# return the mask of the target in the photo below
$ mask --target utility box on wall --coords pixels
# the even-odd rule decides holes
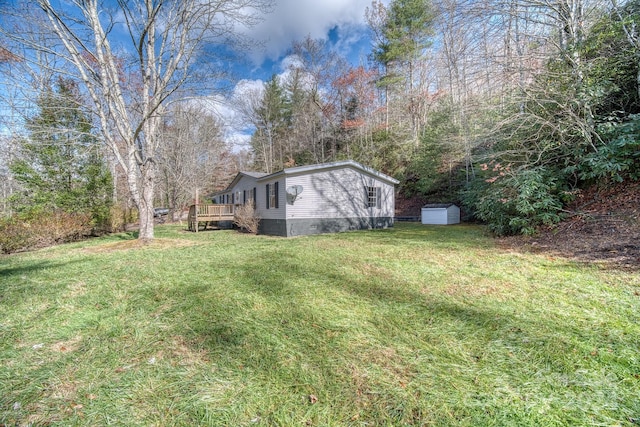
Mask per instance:
[[[421,212],[421,220],[422,224],[448,225],[460,223],[460,208],[451,202],[446,204],[428,204],[422,207]]]

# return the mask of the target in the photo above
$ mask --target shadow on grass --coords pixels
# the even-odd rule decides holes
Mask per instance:
[[[126,231],[120,233],[114,234],[110,236],[111,238],[119,240],[128,240],[137,239],[139,235],[139,231]]]
[[[413,245],[428,244],[432,246],[467,248],[477,247],[480,242],[488,242],[483,227],[475,225],[426,225],[411,223],[399,223],[388,229],[378,229],[341,233],[337,236],[325,236],[326,238],[351,240],[378,245]]]
[[[215,352],[222,352],[233,358],[244,359],[243,364],[257,363],[255,367],[261,369],[270,365],[277,368],[284,353],[311,354],[319,347],[331,347],[327,337],[317,334],[319,330],[335,329],[336,319],[329,318],[331,310],[314,306],[307,298],[323,291],[308,289],[313,286],[325,290],[330,304],[331,295],[349,293],[352,301],[370,311],[366,324],[378,328],[380,335],[390,340],[391,325],[397,325],[405,335],[414,334],[416,343],[432,339],[403,324],[402,316],[411,316],[423,324],[434,322],[442,322],[444,333],[451,323],[465,325],[449,330],[452,337],[463,345],[471,335],[486,342],[499,341],[503,346],[541,354],[547,365],[558,372],[567,373],[569,368],[563,346],[569,341],[579,344],[583,340],[585,349],[593,339],[593,332],[579,329],[558,311],[547,317],[544,310],[532,313],[495,304],[487,305],[485,300],[458,298],[436,293],[427,295],[395,278],[386,281],[382,278],[363,276],[341,270],[339,258],[332,260],[319,255],[305,262],[299,255],[284,248],[258,253],[250,260],[245,260],[234,267],[243,284],[241,291],[246,295],[255,295],[262,305],[272,308],[267,317],[262,317],[248,306],[227,311],[225,316],[197,331],[204,336],[203,344]],[[400,234],[381,231],[358,237],[366,243],[370,238],[379,244],[393,244],[393,240],[417,238],[408,230]],[[608,342],[613,346],[628,346],[630,342],[621,337],[609,337]],[[293,332],[306,338],[297,341],[286,339]],[[250,357],[246,348],[252,348]]]
[[[17,267],[7,266],[7,262],[0,257],[0,277],[4,280],[0,281],[0,286],[6,278],[9,285],[9,279],[14,279],[18,276],[25,279],[29,275],[42,270],[61,268],[74,263],[82,262],[82,260],[78,260],[68,261],[63,263],[46,261],[22,262]]]
[[[101,332],[103,342],[118,346],[130,335],[136,336],[135,347],[127,350],[143,360],[159,349],[179,367],[183,357],[201,357],[204,377],[217,376],[214,385],[228,381],[231,400],[241,412],[246,401],[261,398],[255,390],[262,388],[282,394],[267,397],[262,417],[266,425],[290,425],[283,414],[287,411],[293,414],[328,408],[331,401],[335,425],[349,425],[349,418],[338,419],[341,414],[360,414],[364,425],[411,425],[411,412],[425,411],[425,421],[415,417],[415,425],[434,419],[426,387],[440,388],[442,395],[449,391],[437,381],[464,382],[470,394],[449,390],[460,401],[433,402],[445,408],[434,417],[473,410],[464,401],[472,392],[488,399],[489,394],[471,378],[478,374],[480,383],[499,384],[502,378],[520,395],[531,395],[530,389],[546,387],[543,381],[526,375],[554,373],[570,379],[581,368],[604,369],[605,363],[583,349],[598,344],[597,333],[565,323],[563,315],[544,317],[512,302],[506,305],[461,294],[453,296],[443,292],[422,293],[419,283],[403,278],[401,270],[366,270],[385,257],[385,249],[407,246],[407,250],[418,250],[427,245],[486,249],[487,241],[479,227],[456,226],[449,228],[404,225],[392,230],[379,230],[295,239],[257,238],[245,249],[245,240],[230,236],[211,244],[188,249],[188,254],[169,251],[158,265],[134,257],[113,279],[119,281],[118,292],[105,288],[105,295],[121,298],[123,307],[111,314],[122,324],[112,337]],[[61,268],[65,265],[42,261],[12,267],[0,262],[0,301],[7,302],[19,295],[6,297],[4,285],[40,270]],[[607,338],[611,344],[633,348],[630,336],[617,335]],[[313,395],[321,398],[318,406],[301,406],[299,397]],[[26,294],[37,291],[28,280],[10,291]],[[461,365],[461,379],[434,372]],[[507,362],[492,360],[498,352],[520,355]],[[443,272],[424,272],[424,283],[443,277]],[[483,374],[483,370],[504,370],[498,379]],[[111,319],[97,312],[99,323],[111,328]],[[576,355],[570,352],[577,340],[585,343]],[[121,240],[135,239],[135,232],[114,237]],[[386,422],[391,411],[398,411],[395,422]],[[480,406],[477,412],[483,421],[489,420]],[[138,262],[147,274],[135,274]],[[199,403],[199,411],[217,411]],[[130,353],[119,362],[129,365]],[[377,255],[373,256],[368,248],[376,246]],[[518,402],[507,410],[522,409]],[[571,398],[568,386],[561,391]],[[530,407],[541,408],[534,400]],[[126,260],[124,253],[117,261]]]

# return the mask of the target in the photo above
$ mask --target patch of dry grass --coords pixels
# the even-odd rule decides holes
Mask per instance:
[[[121,251],[137,250],[142,249],[152,249],[159,250],[171,248],[172,249],[197,245],[197,242],[190,240],[175,238],[157,238],[150,242],[141,242],[140,240],[136,239],[125,240],[113,242],[109,242],[98,245],[90,246],[82,249],[84,252],[94,254],[107,253]]]
[[[640,414],[639,303],[640,279],[635,272],[599,269],[540,254],[514,253],[496,247],[479,227],[427,227],[399,223],[394,229],[283,239],[221,231],[186,234],[176,226],[160,227],[158,240],[143,248],[127,234],[0,259],[0,425],[265,425],[429,425],[448,426],[633,425]]]

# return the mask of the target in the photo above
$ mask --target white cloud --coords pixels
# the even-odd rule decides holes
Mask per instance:
[[[264,88],[264,82],[261,80],[255,80],[241,79],[236,85],[233,92],[232,98],[245,96],[251,94],[257,93],[261,94]]]
[[[238,132],[238,131],[229,130],[225,135],[225,139],[227,143],[231,148],[232,151],[237,152],[244,150],[248,150],[250,146],[251,134]]]
[[[295,55],[284,56],[291,47],[293,41],[299,41],[308,36],[314,39],[328,39],[330,30],[337,28],[337,32],[334,49],[343,56],[354,55],[358,57],[366,53],[353,52],[353,47],[367,37],[366,30],[365,9],[371,6],[371,0],[276,0],[276,4],[273,12],[263,17],[263,21],[245,32],[248,36],[265,44],[248,54],[257,68],[267,59],[279,62],[279,79],[286,79],[291,69],[301,62]],[[236,147],[247,147],[253,129],[234,107],[240,99],[250,103],[250,98],[259,99],[264,89],[264,80],[244,80],[238,82],[231,96],[226,99],[215,99],[215,111],[225,125],[226,140]],[[389,0],[382,0],[387,5]]]
[[[335,27],[341,29],[341,37],[349,38],[344,32],[354,30],[359,34],[366,24],[364,15],[365,9],[371,5],[371,0],[278,0],[273,12],[264,16],[264,21],[249,30],[248,34],[255,39],[265,42],[264,49],[254,50],[251,54],[253,61],[259,64],[265,59],[277,60],[291,45],[292,41],[304,39],[308,35],[315,39],[326,39],[330,30]]]
[[[300,57],[296,55],[289,55],[282,59],[280,63],[280,69],[281,69],[283,73],[285,73],[289,72],[291,68],[303,67],[303,63]]]

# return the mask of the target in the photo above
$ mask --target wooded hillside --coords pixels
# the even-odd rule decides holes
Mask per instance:
[[[569,207],[586,187],[636,181],[640,176],[640,3],[636,0],[619,3],[615,0],[375,0],[362,12],[368,24],[371,48],[358,64],[351,64],[330,41],[308,38],[294,42],[287,56],[288,69],[261,85],[238,93],[231,101],[239,122],[235,127],[253,130],[248,151],[234,150],[224,134],[230,124],[213,115],[205,103],[191,102],[192,96],[217,98],[220,61],[219,52],[236,36],[234,26],[220,26],[213,9],[207,19],[185,6],[180,6],[194,21],[182,22],[168,4],[140,0],[135,6],[120,2],[108,11],[113,23],[119,19],[118,8],[125,8],[134,50],[113,52],[105,39],[88,37],[103,28],[100,20],[72,35],[74,14],[58,14],[48,1],[40,0],[44,14],[26,22],[13,12],[3,20],[21,31],[2,30],[0,61],[7,101],[23,118],[7,125],[0,155],[0,173],[3,182],[2,213],[7,217],[20,213],[23,206],[35,203],[34,181],[21,171],[30,166],[27,154],[39,135],[55,135],[47,125],[61,122],[64,112],[41,121],[38,102],[48,96],[63,73],[65,85],[74,88],[73,109],[88,115],[87,126],[66,129],[65,140],[48,137],[38,143],[48,145],[93,141],[93,157],[106,165],[101,172],[104,209],[119,205],[121,218],[132,206],[143,207],[146,239],[153,236],[152,206],[164,205],[177,213],[192,201],[195,187],[203,194],[221,188],[239,168],[270,172],[291,166],[352,159],[400,179],[400,198],[416,197],[429,202],[456,202],[462,204],[468,218],[483,221],[497,235],[532,234],[542,226],[552,226],[573,213]],[[165,43],[159,52],[146,51],[140,46],[153,46],[152,35],[174,42],[179,39],[161,19],[176,19],[189,41],[189,57],[178,63]],[[244,15],[233,0],[222,1],[230,7],[219,18],[255,23],[255,16],[268,10],[269,1],[247,1],[255,13]],[[78,170],[69,191],[84,193],[92,171]],[[78,13],[98,16],[98,2],[78,4]],[[148,85],[144,73],[157,70],[156,85],[166,89],[162,94]],[[98,78],[102,69],[119,89],[117,96]],[[136,25],[138,15],[147,20],[150,28],[166,31],[161,36]],[[21,98],[29,85],[34,94],[31,100]],[[163,79],[159,77],[168,64],[173,72]],[[102,208],[98,222],[109,223]],[[58,203],[51,209],[65,211],[65,203]],[[104,104],[114,95],[118,105]],[[122,110],[117,119],[108,111]],[[217,39],[207,31],[222,31]],[[103,191],[114,193],[109,203]],[[36,171],[49,173],[44,166]]]
[[[240,108],[256,129],[251,142],[256,166],[268,172],[292,165],[351,158],[400,178],[402,197],[418,196],[430,201],[458,201],[472,217],[487,222],[492,231],[500,235],[534,233],[538,226],[555,224],[564,217],[567,204],[577,197],[579,188],[595,183],[606,184],[638,179],[639,82],[640,36],[637,32],[639,6],[637,2],[624,3],[578,0],[544,1],[517,0],[505,1],[392,0],[387,6],[375,0],[366,12],[374,43],[367,63],[354,68],[330,53],[322,41],[308,39],[295,44],[292,51],[299,60],[284,77],[274,76],[256,96],[240,103]]]

